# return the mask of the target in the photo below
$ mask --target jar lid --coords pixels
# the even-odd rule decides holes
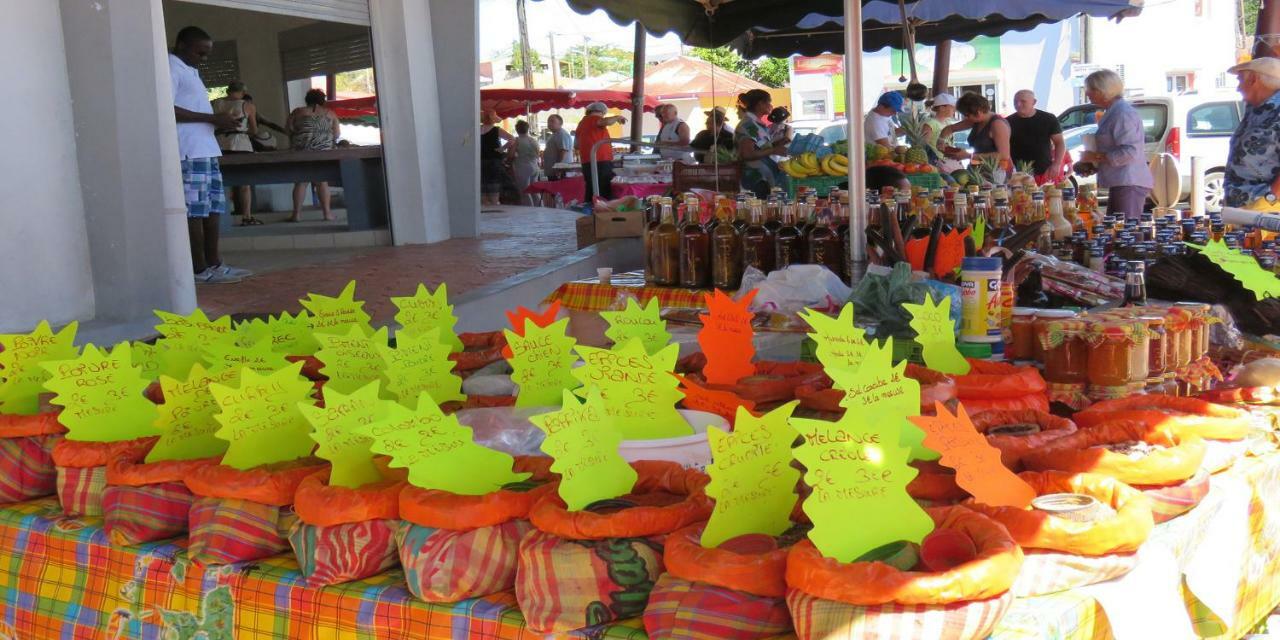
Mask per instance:
[[[1034,317],[1038,315],[1039,309],[1024,307],[1014,307],[1012,310],[1012,316],[1017,317],[1030,316]]]
[[[1037,318],[1047,318],[1052,319],[1077,317],[1078,314],[1072,311],[1063,309],[1037,309],[1035,315],[1036,313]]]
[[[1146,323],[1149,327],[1162,326],[1165,324],[1165,317],[1161,316],[1147,315],[1138,317],[1140,320]]]
[[[982,359],[987,359],[991,357],[992,353],[991,345],[986,343],[975,343],[962,341],[957,343],[957,349],[961,355],[967,358]]]
[[[1097,320],[1089,325],[1089,329],[1092,336],[1097,340],[1104,340],[1125,341],[1132,340],[1138,336],[1139,328],[1145,329],[1145,325],[1130,320],[1118,319]]]
[[[1045,333],[1061,332],[1067,334],[1077,333],[1082,332],[1089,328],[1089,324],[1085,319],[1075,318],[1067,318],[1063,319],[1049,319],[1036,323]]]
[[[962,271],[998,271],[1002,269],[1002,259],[998,257],[965,257],[962,261]]]

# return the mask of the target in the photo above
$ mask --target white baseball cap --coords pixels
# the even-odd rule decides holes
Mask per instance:
[[[585,112],[590,113],[596,112],[597,113],[606,113],[608,109],[604,102],[597,101],[591,103],[586,107]]]
[[[930,103],[930,108],[936,108],[942,106],[955,106],[957,103],[957,99],[952,95],[948,93],[940,93],[933,97]]]
[[[1272,57],[1260,57],[1241,64],[1236,65],[1227,70],[1228,72],[1237,75],[1245,71],[1249,71],[1274,78],[1280,79],[1280,59]]]

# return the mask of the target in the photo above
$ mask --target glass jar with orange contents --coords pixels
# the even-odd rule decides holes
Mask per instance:
[[[1036,310],[1029,308],[1013,308],[1009,335],[1005,348],[1005,359],[1011,361],[1026,361],[1035,359],[1035,332]]]
[[[1190,317],[1188,322],[1191,334],[1190,342],[1191,348],[1190,360],[1193,362],[1198,360],[1209,352],[1209,320],[1211,316],[1211,308],[1208,304],[1193,302],[1177,302],[1174,306],[1189,312]]]
[[[1036,342],[1041,348],[1044,364],[1044,377],[1047,382],[1054,384],[1082,384],[1088,381],[1089,344],[1086,339],[1087,323],[1079,319],[1069,319],[1036,320]]]
[[[1090,385],[1104,387],[1122,387],[1128,385],[1140,377],[1145,380],[1147,369],[1144,365],[1139,375],[1135,368],[1138,361],[1133,352],[1139,348],[1138,335],[1146,326],[1129,320],[1117,319],[1104,319],[1091,322],[1088,329],[1088,352],[1087,378]]]
[[[1166,323],[1167,339],[1169,343],[1169,368],[1175,371],[1186,367],[1192,362],[1192,341],[1194,337],[1192,326],[1192,315],[1189,310],[1175,306],[1168,309],[1166,316]]]
[[[1148,338],[1148,379],[1155,379],[1162,378],[1169,368],[1168,361],[1168,343],[1164,316],[1148,315],[1139,318],[1146,326]]]
[[[1039,363],[1044,364],[1044,347],[1040,336],[1046,332],[1045,325],[1054,321],[1077,318],[1079,316],[1074,312],[1069,310],[1053,309],[1035,309],[1034,332],[1035,338],[1032,342],[1032,359]]]

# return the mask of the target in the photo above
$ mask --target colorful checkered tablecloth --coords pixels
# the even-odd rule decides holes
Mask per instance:
[[[130,549],[111,548],[98,520],[63,518],[56,499],[50,498],[0,508],[0,638],[21,640],[74,639],[241,640],[402,639],[468,638],[486,640],[544,638],[526,629],[511,592],[449,605],[431,605],[415,599],[405,588],[403,574],[397,569],[364,581],[320,589],[307,587],[292,556],[278,556],[258,562],[204,569],[187,560],[185,539],[143,545]],[[578,637],[615,640],[642,640],[646,637],[636,620],[630,626],[614,625]]]
[[[601,284],[596,278],[564,283],[544,299],[543,304],[549,304],[559,301],[564,309],[572,311],[586,311],[595,312],[607,310],[619,303],[618,296],[623,293],[635,297],[642,305],[656,296],[662,309],[678,308],[707,309],[704,297],[709,291],[665,287],[645,286],[643,272],[627,272],[611,276],[610,284]]]
[[[63,517],[55,499],[49,498],[0,508],[0,639],[97,638],[193,639],[466,638],[489,640],[542,638],[527,629],[510,593],[449,605],[429,605],[411,597],[398,570],[354,583],[320,589],[306,587],[291,555],[252,563],[205,569],[187,561],[184,539],[124,549],[110,547],[97,519]],[[1149,543],[1173,554],[1181,574],[1182,611],[1150,611],[1143,592],[1132,592],[1132,607],[1144,615],[1186,615],[1198,636],[1209,638],[1239,638],[1280,604],[1280,543],[1280,452],[1239,460],[1232,468],[1215,476],[1209,496],[1189,513],[1157,527]],[[1017,599],[992,636],[993,640],[1083,639],[1114,638],[1110,621],[1095,598],[1078,590],[1033,598]],[[1225,581],[1193,580],[1195,564],[1205,565],[1202,554],[1221,545],[1219,533],[1239,530],[1242,540],[1238,559],[1219,563],[1234,570]],[[646,636],[636,619],[576,636],[604,640],[643,640]],[[1230,624],[1223,622],[1205,602],[1234,602]]]

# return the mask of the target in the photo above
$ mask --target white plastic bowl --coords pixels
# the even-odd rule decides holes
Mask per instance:
[[[703,411],[678,409],[683,418],[692,426],[695,432],[693,435],[671,438],[648,440],[633,440],[623,441],[619,447],[619,452],[623,458],[631,462],[642,460],[664,460],[678,463],[687,468],[703,469],[712,462],[706,430],[710,428],[717,428],[726,432],[730,431],[728,423],[722,416]]]

